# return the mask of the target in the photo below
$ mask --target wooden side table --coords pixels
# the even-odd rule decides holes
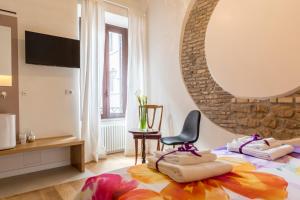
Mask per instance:
[[[33,151],[44,150],[63,147],[70,147],[70,149],[71,165],[77,169],[81,172],[85,172],[85,167],[84,140],[78,139],[76,137],[72,136],[60,136],[62,137],[57,137],[49,138],[37,139],[34,143],[19,144],[14,148],[0,151],[0,157],[3,156],[11,155],[21,153],[29,152]]]
[[[138,139],[141,139],[142,141],[142,162],[143,164],[146,163],[146,148],[145,143],[146,139],[153,140],[157,140],[158,142],[157,146],[157,150],[160,150],[160,141],[161,135],[159,130],[151,129],[144,130],[136,129],[130,129],[129,132],[133,134],[133,137],[135,141],[135,164],[137,164],[138,150]]]

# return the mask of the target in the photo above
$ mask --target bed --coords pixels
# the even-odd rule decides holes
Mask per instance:
[[[86,182],[78,196],[78,199],[87,200],[159,200],[201,200],[210,199],[217,200],[230,199],[234,200],[249,199],[263,199],[270,200],[291,199],[296,200],[300,199],[300,148],[296,148],[293,153],[274,161],[267,161],[248,156],[235,153],[229,152],[223,147],[213,151],[218,155],[218,160],[220,160],[231,163],[234,167],[233,171],[227,174],[220,176],[196,182],[181,184],[175,182],[154,170],[149,169],[146,165],[138,165],[89,178]]]

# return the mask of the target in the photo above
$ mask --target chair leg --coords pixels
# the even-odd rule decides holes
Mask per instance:
[[[160,140],[158,138],[157,143],[157,151],[161,150],[160,149]]]
[[[138,139],[135,139],[135,166],[137,164],[138,152]]]
[[[162,151],[164,150],[164,144],[162,144],[161,152]]]

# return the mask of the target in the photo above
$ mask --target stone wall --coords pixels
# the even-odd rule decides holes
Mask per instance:
[[[272,136],[279,139],[287,139],[300,136],[300,90],[295,92],[289,96],[277,98],[272,98],[263,100],[249,99],[240,99],[236,98],[222,89],[213,79],[208,69],[205,57],[205,35],[210,16],[219,0],[197,0],[194,5],[189,15],[187,23],[184,32],[181,56],[182,75],[187,88],[191,96],[199,108],[211,121],[233,133],[248,135],[255,133],[259,133],[264,137]]]

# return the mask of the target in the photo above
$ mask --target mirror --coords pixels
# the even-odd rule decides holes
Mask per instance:
[[[12,48],[11,43],[12,39],[11,34],[11,27],[4,26],[0,26],[0,86],[12,86]]]

